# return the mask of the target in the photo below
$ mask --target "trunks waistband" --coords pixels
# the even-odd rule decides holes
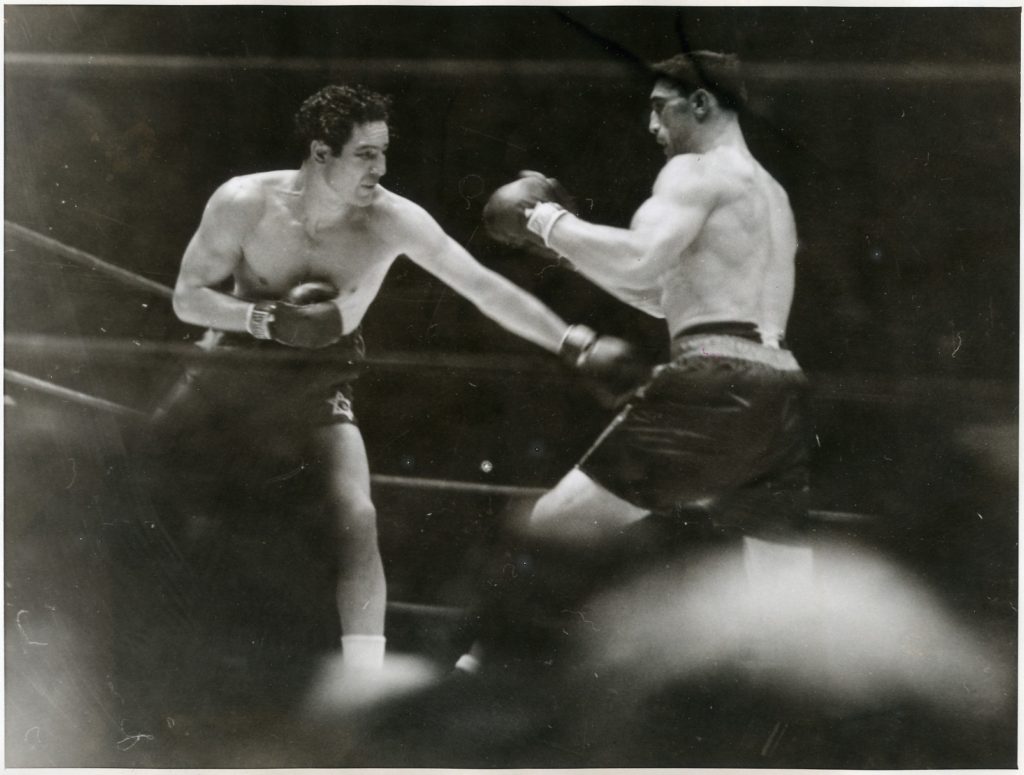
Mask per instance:
[[[212,350],[218,347],[269,348],[282,347],[284,346],[270,340],[264,340],[256,339],[247,333],[230,331],[208,328],[195,344],[203,350]],[[360,326],[342,337],[335,343],[323,349],[328,352],[332,349],[346,350],[355,350],[361,357],[365,349]]]
[[[773,343],[766,342],[757,324],[751,322],[737,321],[716,321],[705,323],[697,324],[684,329],[676,334],[674,338],[697,335],[712,334],[735,336],[762,344],[767,344],[783,349],[788,349],[784,337]]]
[[[764,343],[757,325],[751,322],[731,321],[719,321],[693,325],[677,333],[674,338],[687,337],[697,335],[716,334],[740,337],[759,343]]]
[[[708,357],[733,358],[762,364],[781,371],[802,371],[793,354],[789,350],[768,346],[750,339],[728,334],[690,334],[684,333],[673,338],[671,346],[672,357],[674,361]]]

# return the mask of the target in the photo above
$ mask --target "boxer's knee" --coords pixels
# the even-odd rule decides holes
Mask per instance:
[[[562,490],[557,487],[539,498],[534,505],[527,522],[528,532],[533,533],[544,533],[556,529],[560,521],[568,516],[569,502]]]
[[[561,479],[557,486],[539,499],[534,508],[529,521],[529,533],[535,537],[571,541],[575,543],[590,543],[614,537],[629,525],[645,517],[648,512],[614,495],[577,468]]]
[[[340,539],[351,542],[363,542],[376,541],[377,531],[377,512],[375,506],[368,497],[360,495],[347,495],[349,496],[334,499],[333,508]]]

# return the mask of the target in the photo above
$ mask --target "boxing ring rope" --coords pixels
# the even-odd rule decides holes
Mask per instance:
[[[143,412],[100,398],[92,396],[64,387],[55,384],[47,380],[40,379],[5,367],[4,372],[5,381],[34,390],[81,405],[96,409],[133,420],[146,420],[148,416]]]
[[[73,344],[61,336],[15,334],[4,336],[4,347],[8,352],[55,357],[66,357],[87,351],[91,359],[122,360],[127,350],[137,357],[175,358],[185,362],[248,363],[340,363],[336,354],[302,350],[265,350],[253,351],[225,348],[211,352],[186,344],[103,338],[77,338]],[[531,357],[446,354],[431,357],[417,356],[405,353],[391,353],[364,359],[360,364],[353,364],[353,372],[371,368],[376,370],[403,371],[413,368],[420,370],[442,370],[481,375],[498,373],[521,372],[536,378],[557,376],[563,372],[555,364],[547,364]],[[150,292],[170,301],[174,291],[169,287],[18,224],[4,219],[5,235],[120,281],[129,286]]]
[[[223,366],[240,365],[281,365],[297,363],[350,364],[354,374],[364,371],[399,373],[410,371],[456,373],[469,377],[505,376],[528,377],[535,380],[565,380],[566,372],[560,365],[541,358],[527,356],[442,353],[434,355],[398,352],[369,356],[357,363],[328,352],[285,350],[249,350],[226,348],[210,351],[185,343],[142,341],[124,338],[78,337],[72,341],[62,335],[8,334],[4,338],[5,351],[16,356],[45,357],[53,359],[73,359],[86,353],[92,362],[123,363],[126,353],[140,359],[177,359],[184,363],[199,362]],[[1015,389],[998,380],[974,379],[945,380],[940,378],[917,378],[908,381],[871,375],[829,375],[811,374],[814,397],[820,400],[836,402],[864,402],[895,406],[927,402],[941,405],[969,394],[974,412],[985,412],[987,407],[1012,407],[1017,398]]]
[[[501,485],[449,480],[379,474],[371,474],[371,481],[376,487],[490,496],[509,498],[534,499],[546,493],[548,488],[535,486]],[[7,381],[68,402],[105,412],[134,421],[145,423],[150,417],[144,412],[58,385],[5,367],[4,376]],[[872,516],[854,512],[827,510],[809,510],[810,516],[817,521],[842,523],[863,522],[871,520]]]
[[[469,494],[492,495],[503,497],[536,498],[545,493],[547,488],[505,485],[495,485],[411,477],[383,475],[373,475],[372,479],[375,484],[386,487],[420,489]],[[75,404],[143,423],[149,421],[149,415],[144,412],[58,385],[46,380],[30,376],[9,368],[4,368],[5,381]]]
[[[172,290],[168,287],[105,261],[85,251],[72,247],[20,225],[5,219],[4,222],[5,236],[12,236],[30,245],[52,253],[60,257],[117,279],[130,286],[148,291],[167,299],[172,297]]]
[[[468,375],[507,375],[511,372],[536,378],[556,378],[566,373],[558,366],[530,356],[495,356],[446,353],[429,356],[402,352],[396,352],[364,358],[357,362],[330,352],[289,349],[271,349],[249,350],[227,347],[208,351],[187,343],[143,341],[125,338],[78,337],[73,340],[60,335],[8,334],[4,337],[5,351],[16,355],[68,359],[87,353],[91,361],[123,363],[126,353],[141,359],[176,359],[187,363],[198,362],[226,366],[231,365],[350,364],[353,374],[369,369],[388,372],[421,371],[449,371]]]
[[[165,78],[171,75],[219,77],[226,71],[261,73],[329,73],[332,77],[411,76],[430,78],[526,78],[549,77],[555,72],[562,76],[605,80],[620,79],[628,68],[621,62],[583,59],[559,60],[556,66],[546,60],[451,59],[439,58],[429,59],[383,58],[371,60],[346,58],[272,57],[202,57],[183,55],[156,55],[5,52],[4,65],[8,72],[21,77],[63,75],[81,77],[90,72],[107,77],[117,74],[139,77]],[[743,66],[751,80],[786,82],[796,81],[921,83],[938,81],[960,83],[1016,83],[1020,68],[1000,63],[907,63],[795,62],[783,63],[750,61]]]

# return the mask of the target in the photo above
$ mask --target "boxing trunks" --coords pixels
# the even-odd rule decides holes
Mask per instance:
[[[578,464],[580,470],[620,498],[657,514],[704,513],[717,528],[735,529],[752,536],[776,537],[800,530],[806,517],[809,492],[809,424],[807,416],[807,381],[791,351],[762,344],[755,326],[747,324],[716,324],[687,330],[673,338],[670,362],[655,368],[649,381],[638,389]]]
[[[365,345],[359,328],[329,347],[314,351],[317,357],[307,362],[301,361],[302,352],[268,340],[258,340],[244,333],[225,332],[210,329],[196,345],[208,351],[223,349],[244,349],[248,351],[285,351],[296,356],[295,360],[282,361],[222,363],[192,363],[153,415],[157,425],[212,423],[219,425],[250,422],[267,429],[298,429],[345,423],[356,423],[352,405],[356,368],[365,356]],[[337,361],[325,362],[321,355],[336,356]]]

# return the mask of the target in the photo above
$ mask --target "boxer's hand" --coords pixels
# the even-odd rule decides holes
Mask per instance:
[[[538,246],[551,256],[557,257],[556,253],[547,249],[546,238],[558,216],[575,209],[574,201],[557,180],[533,171],[522,171],[518,179],[497,189],[490,197],[483,210],[484,225],[489,235],[498,242],[515,246]],[[538,210],[545,216],[539,221]],[[530,226],[531,219],[535,223]]]
[[[289,346],[314,349],[328,346],[338,341],[342,337],[343,325],[341,313],[337,306],[329,301],[303,305],[297,305],[286,302],[278,302],[269,326],[270,335],[275,341]]]
[[[324,281],[310,281],[294,287],[284,296],[284,301],[296,305],[305,305],[334,300],[338,295],[338,290],[332,283]]]
[[[575,197],[572,196],[556,178],[546,176],[542,173],[531,170],[524,170],[519,172],[519,180],[523,180],[534,179],[543,182],[546,191],[550,197],[542,201],[550,201],[560,205],[575,214],[577,213],[577,206]]]
[[[624,340],[609,336],[599,336],[586,326],[574,325],[568,329],[560,347],[559,354],[562,360],[592,382],[599,399],[604,403],[611,405],[617,404],[646,380],[650,373],[650,366],[644,362],[633,346]]]
[[[282,301],[260,301],[251,306],[246,327],[252,335],[261,339],[270,339],[289,346],[316,349],[332,344],[341,338],[343,329],[342,317],[339,308],[329,301],[337,297],[337,289],[328,282],[315,281],[304,283],[291,289]]]

